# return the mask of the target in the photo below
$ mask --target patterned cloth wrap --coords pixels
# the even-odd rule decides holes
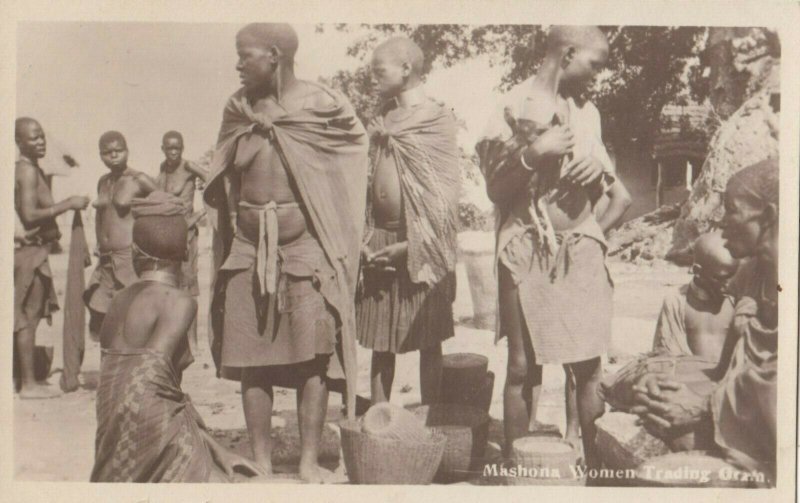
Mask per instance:
[[[170,360],[161,353],[148,349],[130,349],[118,350],[104,349],[102,355],[97,401],[97,425],[95,464],[91,476],[91,482],[207,482],[215,469],[224,478],[224,472],[214,462],[210,449],[202,435],[204,424],[186,395],[180,389],[179,376]]]

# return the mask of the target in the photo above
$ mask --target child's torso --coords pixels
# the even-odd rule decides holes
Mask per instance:
[[[114,196],[117,191],[122,189],[127,184],[138,184],[134,176],[135,172],[130,170],[118,178],[107,176],[101,181],[98,190],[98,198],[95,204],[97,209],[96,220],[96,229],[97,245],[100,252],[119,250],[130,246],[132,241],[133,218],[128,207],[120,207],[114,204]]]

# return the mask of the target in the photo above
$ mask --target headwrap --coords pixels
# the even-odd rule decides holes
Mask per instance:
[[[739,171],[730,178],[726,190],[727,193],[734,187],[751,200],[761,205],[774,204],[777,206],[779,201],[779,173],[778,160],[775,158],[770,158],[747,167]]]
[[[133,245],[135,249],[149,258],[165,260],[182,261],[186,259],[187,241],[187,228],[184,213],[184,206],[182,200],[177,197],[162,191],[154,191],[144,198],[133,198],[131,205],[131,211],[134,219],[133,236]]]

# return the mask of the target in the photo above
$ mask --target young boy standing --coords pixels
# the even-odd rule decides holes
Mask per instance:
[[[196,188],[202,189],[208,177],[208,172],[190,161],[183,159],[184,143],[182,134],[177,131],[168,131],[163,136],[161,149],[165,156],[165,160],[161,163],[156,182],[159,189],[180,198],[183,203],[188,226],[187,245],[187,258],[183,263],[181,279],[181,286],[187,290],[196,299],[199,295],[199,290],[197,278],[198,272],[198,244],[199,230],[197,225],[200,219],[205,215],[205,211],[194,212],[194,201]],[[197,349],[197,331],[196,319],[189,333],[189,339],[193,349]]]
[[[618,223],[630,203],[630,196],[613,174],[613,166],[602,143],[599,113],[594,106],[581,98],[607,60],[609,47],[604,34],[596,27],[551,26],[547,41],[547,53],[538,73],[511,91],[477,147],[490,199],[496,204],[498,219],[497,236],[500,324],[498,338],[508,335],[508,367],[504,398],[504,421],[507,456],[515,439],[525,434],[529,423],[531,389],[541,385],[541,365],[550,363],[561,364],[574,376],[577,396],[577,407],[586,464],[590,468],[600,466],[594,443],[595,421],[605,410],[596,390],[601,374],[601,355],[608,349],[611,327],[613,286],[605,264],[605,233]],[[608,194],[610,202],[603,215],[595,215],[594,206],[603,193]]]
[[[96,220],[96,253],[99,257],[98,264],[84,293],[84,301],[89,309],[90,317],[89,327],[91,336],[97,338],[105,315],[115,294],[136,281],[131,251],[133,220],[130,210],[132,198],[145,196],[157,188],[155,182],[145,174],[132,169],[128,165],[128,148],[124,136],[116,131],[108,131],[101,136],[99,142],[100,157],[110,172],[102,176],[98,182],[98,198],[92,205],[97,209]]]

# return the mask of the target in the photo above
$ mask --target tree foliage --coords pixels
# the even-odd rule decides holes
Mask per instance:
[[[609,38],[610,54],[607,71],[601,75],[589,96],[602,112],[605,139],[615,144],[637,141],[642,148],[649,146],[656,131],[661,108],[667,103],[685,101],[690,98],[703,98],[707,93],[706,73],[700,56],[707,37],[707,27],[614,26],[602,28]],[[377,100],[372,91],[367,61],[370,52],[381,40],[394,35],[405,35],[415,41],[425,52],[425,74],[435,68],[446,68],[472,57],[488,55],[491,63],[506,68],[498,87],[504,91],[535,73],[544,58],[546,29],[536,25],[453,25],[376,24],[372,25],[335,25],[333,29],[364,33],[348,48],[348,54],[365,62],[355,71],[339,71],[329,79],[329,83],[342,90],[351,100],[362,120],[370,116]],[[319,26],[321,32],[328,27]]]

